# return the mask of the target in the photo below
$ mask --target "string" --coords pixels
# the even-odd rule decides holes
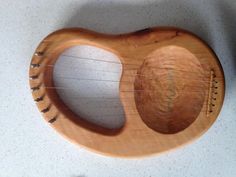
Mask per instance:
[[[57,76],[53,78],[61,78],[74,80],[81,81],[90,81],[105,82],[121,82],[125,83],[126,82],[130,83],[134,83],[134,81],[127,81],[121,80],[123,81],[117,80],[110,80],[104,79],[106,80],[101,79],[85,78],[79,78],[69,77]],[[179,77],[180,78],[182,79],[180,80],[188,80],[195,81],[199,81],[199,83],[201,83],[205,82],[209,83],[209,80],[197,79],[191,79]],[[148,78],[148,80],[154,80],[159,81],[159,79],[153,78]],[[173,77],[177,79],[179,78],[175,77]],[[174,80],[173,78],[172,80]]]
[[[80,57],[68,55],[62,54],[61,56],[69,57],[72,58],[76,58],[78,60],[87,60],[99,62],[103,62],[117,64],[121,65],[121,63],[120,62],[112,61],[103,60],[94,58]],[[135,64],[127,63],[123,63],[126,65],[131,65],[140,66],[140,64]]]
[[[57,75],[58,78],[71,79],[79,81],[87,81],[104,82],[114,82],[119,83],[121,82],[126,83],[130,83],[134,84],[136,82],[132,81],[128,81],[112,80],[94,79],[81,78],[67,77],[58,77]],[[167,78],[166,80],[171,80],[173,82],[174,79],[178,79],[179,77],[183,82],[183,80],[198,81],[199,84],[203,84],[208,83],[211,81],[208,79],[203,78],[201,79],[196,79],[188,78],[184,78],[184,76],[177,77],[175,76],[174,78],[170,79]],[[42,86],[42,87],[50,89],[70,89],[68,88],[61,87],[57,87],[51,86],[52,87],[46,86]],[[155,80],[156,83],[160,82],[160,80],[156,79],[149,78],[149,80]],[[219,79],[216,81],[214,81],[216,85],[220,80]],[[40,83],[39,85],[34,88],[37,88],[41,87],[41,84]],[[190,86],[195,88],[199,86],[194,86],[190,85]],[[182,85],[187,86],[189,85],[184,83],[184,84]],[[142,80],[138,80],[138,81],[142,83]],[[161,83],[160,85],[159,83],[159,87],[162,87]]]
[[[85,60],[96,61],[110,63],[121,65],[125,66],[126,65],[132,65],[140,67],[142,65],[143,61],[139,64],[129,63],[122,63],[115,61],[110,61],[104,60],[93,58],[82,57],[67,55],[63,54],[59,56],[61,56],[69,57],[70,58],[74,58],[78,60]],[[148,59],[148,57],[144,58],[147,59]],[[203,62],[204,61],[200,62],[203,63]],[[208,64],[208,62],[205,63]],[[39,62],[38,64],[40,64]]]
[[[79,97],[74,96],[72,97],[67,97],[67,98],[76,100],[78,99],[82,100],[80,99],[85,99],[85,101],[88,101],[88,99],[91,99],[94,104],[94,102],[97,98],[98,99],[106,100],[106,104],[107,102],[107,100],[113,101],[113,104],[114,103],[119,104],[121,100],[125,101],[126,100],[135,100],[135,97],[134,96],[128,97],[130,96],[121,97],[123,96],[117,97],[119,96],[115,97],[100,97],[82,96],[83,97],[79,96]],[[151,99],[147,101],[150,103],[160,103],[160,100],[159,102],[155,100],[159,100],[159,98],[155,98],[157,99]],[[137,106],[133,105],[125,105],[125,107],[130,107],[134,108]],[[108,107],[103,107],[104,108],[108,108],[113,107],[117,108],[120,106],[106,106]],[[211,98],[212,99],[216,100],[213,95]],[[204,102],[203,105],[205,104],[209,104],[208,102]],[[102,106],[100,104],[98,108],[101,108]],[[115,101],[120,101],[118,102],[114,102]],[[60,97],[62,96],[61,94]],[[64,93],[63,95],[65,95]],[[111,105],[110,103],[109,105]]]
[[[122,115],[120,116],[127,115],[139,115],[139,112],[138,114],[137,109],[136,106],[125,106],[124,108],[119,111],[124,111],[124,113],[120,114],[100,114],[96,112],[96,115],[103,116],[115,116]],[[211,112],[210,111],[206,105],[208,105],[208,102],[204,102],[202,105],[201,111],[207,111]],[[63,107],[63,110],[70,110],[74,111],[69,107]],[[125,112],[130,111],[137,112],[137,113],[128,113],[128,114]],[[149,99],[149,103],[156,103],[158,102],[150,101]],[[211,104],[212,108],[215,107],[215,104]],[[98,107],[101,108],[112,108],[110,107]],[[134,109],[130,109],[131,107]],[[158,103],[160,103],[159,101]],[[127,109],[128,107],[129,109]],[[50,105],[49,106],[50,108]]]
[[[79,60],[88,61],[102,62],[124,66],[137,66],[138,68],[142,65],[143,61],[139,63],[141,64],[127,63],[122,63],[114,61],[109,61],[93,58],[80,57],[67,55],[64,54],[60,56],[64,56],[70,58],[75,58]],[[60,78],[77,80],[81,81],[110,82],[119,82],[134,83],[134,81],[127,81],[98,79],[86,78],[77,78],[69,76],[70,77],[61,76],[57,76],[53,78]],[[130,116],[135,115],[135,116],[139,115],[135,106],[136,105],[126,105],[124,109],[121,110],[126,111],[134,110],[135,114],[131,113],[127,113],[117,114],[116,113],[112,114],[100,114],[96,112],[96,115],[101,116],[125,116],[123,115]],[[84,97],[68,97],[66,98],[75,99],[92,99],[94,102],[94,99],[117,100],[119,100],[134,99],[134,95],[133,97],[121,97],[121,96],[117,98],[115,97],[87,97],[83,96]],[[176,79],[180,78],[182,80],[197,80],[199,84],[209,83],[210,81],[210,76],[205,78],[193,79],[189,76],[173,76],[173,80]],[[174,72],[178,72],[190,74],[199,74],[199,72],[180,70],[168,68],[164,68],[148,66],[149,69],[155,69],[174,70]],[[158,92],[158,90],[157,89],[153,90],[147,90],[141,89],[139,90],[136,89],[132,90],[119,90],[119,92],[124,93],[154,92]],[[147,79],[151,80],[155,80],[157,79],[149,75],[139,74],[140,73],[132,74],[128,74],[123,72],[123,77],[126,76],[136,77],[136,76],[149,78]],[[69,90],[73,90],[75,89],[63,87],[54,87],[40,86],[43,88],[50,89]],[[102,109],[107,108],[118,108],[121,106],[115,106],[111,104],[105,107],[103,105],[103,107],[99,105],[96,108]],[[121,74],[121,72],[107,71],[95,69],[91,69],[94,71],[104,72],[108,73],[112,73]],[[189,93],[204,93],[207,91],[194,90],[190,90]],[[175,91],[177,90],[172,91],[167,88],[166,92],[175,93],[183,93],[186,91]],[[139,70],[136,68],[125,68],[124,71]],[[157,103],[156,100],[158,99],[154,98],[156,99],[151,99],[150,98],[149,103]],[[56,64],[51,65],[49,64],[46,65],[46,67],[55,67]],[[79,68],[80,71],[89,71],[89,69]],[[160,74],[160,73],[155,77],[161,77],[161,75],[167,75],[167,73]],[[212,71],[205,71],[204,74],[212,73]],[[204,107],[200,110],[208,110],[208,107]],[[195,88],[201,87],[204,88],[201,86],[191,86]],[[204,102],[203,105],[209,104],[208,103],[208,102]],[[68,107],[62,109],[68,109],[73,110]],[[37,67],[41,67],[41,62]],[[162,84],[158,86],[161,88]],[[157,81],[159,81],[158,78]]]
[[[171,68],[162,68],[154,67],[156,68],[152,68],[155,69],[171,70],[174,70],[176,72],[182,72],[186,73],[185,72],[189,74],[195,74],[193,73],[199,74],[199,72],[195,72],[189,71],[179,70]],[[136,77],[134,76],[139,76],[143,77],[150,78],[150,75],[136,74],[131,75],[129,74],[124,74],[126,73],[122,74],[125,76]],[[93,79],[87,79],[77,78],[69,77],[57,76],[57,77],[70,79],[83,80],[94,80],[98,81],[99,80]],[[120,72],[115,72],[107,71],[97,70],[98,71],[112,73],[117,73],[117,74]],[[160,75],[165,75],[169,73],[162,73],[157,75],[161,77]],[[47,65],[45,66],[54,67],[54,65],[53,65]],[[200,78],[202,79],[197,79],[203,81],[204,81],[204,78]],[[85,71],[89,69],[81,69],[79,70],[83,70]],[[181,76],[182,79],[185,76]],[[174,78],[177,78],[175,75]],[[192,78],[189,80],[193,80]],[[105,81],[107,80],[103,80],[101,81]],[[115,82],[119,82],[121,81],[117,81]],[[96,70],[92,70],[95,71],[96,71]],[[113,82],[115,81],[110,81]],[[107,81],[109,81],[108,79]],[[147,76],[149,77],[146,77]]]
[[[73,99],[82,99],[86,100],[86,101],[90,99],[94,102],[94,100],[100,99],[105,100],[115,101],[119,100],[117,101],[124,100],[132,100],[136,98],[134,96],[132,97],[127,96],[123,97],[119,96],[121,97],[92,97],[88,96],[90,97],[84,97],[86,96],[80,97],[75,96],[73,97],[68,97],[66,98]],[[154,100],[158,100],[158,98],[156,99],[152,99]],[[148,100],[151,102],[153,101]],[[119,102],[114,102],[117,103]],[[131,107],[133,107],[132,105]]]
[[[110,61],[99,59],[94,58],[80,57],[68,55],[62,54],[61,56],[60,54],[60,58],[62,56],[72,58],[74,58],[78,60],[87,60],[99,62],[103,62],[115,64],[122,65],[122,63],[115,61]],[[142,64],[127,63],[123,63],[123,65],[130,65],[139,66]],[[42,59],[41,62],[43,61]],[[39,62],[38,64],[40,64]]]
[[[110,82],[127,82],[134,83],[134,81],[128,81],[106,80],[100,79],[78,78],[70,77],[56,76],[59,78],[71,79],[83,81],[91,81]],[[120,62],[112,61],[108,61],[99,59],[82,57],[72,56],[63,54],[62,56],[71,57],[69,58],[74,58],[82,60],[86,60],[103,62],[117,64],[121,65],[121,63]],[[197,73],[200,74],[197,72],[180,70],[169,68],[151,67],[148,68],[158,69],[173,70],[176,72],[185,72],[189,74]],[[202,78],[200,79],[193,79],[190,77],[186,79],[185,76],[179,76],[182,80],[185,79],[192,80],[190,81],[196,80],[200,83],[205,83],[203,82],[209,83],[209,79]],[[58,87],[52,87],[42,86],[42,87],[50,89],[53,89],[74,90],[70,88]],[[123,74],[126,76],[140,76],[144,77],[149,76],[147,77],[151,80],[157,80],[151,78],[150,75],[135,74],[133,75]],[[122,91],[119,92],[132,92],[151,91],[156,91],[156,89],[154,90],[138,90]],[[132,65],[139,66],[142,64],[137,64],[125,63],[122,65]],[[100,70],[98,70],[102,72],[117,73],[117,74],[120,72],[118,72]],[[47,67],[53,67],[56,65],[49,65],[48,63]],[[174,76],[174,79],[176,79],[179,77]],[[192,92],[201,92],[199,91],[189,91]],[[168,73],[163,73],[163,75],[166,75]],[[80,70],[84,70],[86,69],[81,69],[80,67]],[[132,68],[136,70],[138,69],[136,68]],[[40,64],[37,66],[40,67]],[[205,72],[203,73],[207,73],[209,72]],[[95,71],[94,68],[93,71]],[[195,85],[194,87],[196,87]],[[126,70],[127,72],[127,69]]]
[[[134,84],[136,82],[137,84],[137,82],[141,83],[144,81],[140,80],[134,81],[115,80],[111,80],[105,79],[106,80],[100,79],[91,79],[68,77],[67,77],[58,76],[54,77],[54,79],[57,78],[69,79],[79,81],[87,81],[102,82],[106,82],[123,83],[130,83]],[[173,82],[189,80],[192,81],[198,81],[199,84],[209,83],[211,81],[208,79],[204,78],[194,79],[190,78],[176,77],[176,76],[171,79],[169,78],[165,78],[166,82],[168,80],[174,81]],[[148,80],[144,80],[146,81],[144,82],[154,80],[155,82],[160,83],[160,80],[162,79],[156,78],[149,78]],[[218,79],[216,80],[218,81],[214,80],[215,84],[218,84],[216,83],[221,82],[221,79],[217,78],[214,79]],[[185,83],[184,85],[186,86],[189,85]],[[41,85],[39,83],[39,86],[35,86],[38,87]],[[52,87],[47,87],[50,88]],[[59,88],[61,87],[56,87]],[[32,80],[34,80],[33,78]],[[161,84],[160,85],[161,87]]]
[[[121,65],[121,63],[119,62],[113,61],[109,61],[98,59],[92,58],[80,57],[68,55],[63,54],[60,56],[64,56],[78,59],[83,60],[99,61],[100,62],[112,63]],[[152,67],[148,67],[150,68],[157,69],[174,70],[174,71],[187,72],[188,74],[197,73],[199,72],[188,71],[180,70],[169,68]],[[64,77],[60,76],[60,78],[73,79],[79,80],[83,80],[98,81],[98,79],[85,79],[79,78],[81,79],[69,77]],[[138,73],[133,75],[130,75],[123,73],[126,76],[135,76],[150,77],[149,75],[145,75],[139,74]],[[130,82],[128,81],[116,81],[104,80],[100,79],[100,81],[113,82]],[[118,73],[119,72],[104,71],[100,70],[98,71],[114,73]],[[140,64],[130,64],[126,63],[128,64],[122,64],[125,65],[135,65],[140,66]],[[48,65],[50,64],[46,65],[46,67],[53,67],[56,65]],[[33,64],[33,66],[41,67],[40,66],[40,64]],[[204,79],[197,79],[199,80],[204,81]],[[80,67],[80,70],[84,70],[86,69],[81,69]],[[133,68],[136,70],[137,70],[137,68]],[[93,71],[95,71],[94,68]],[[207,74],[209,72],[208,70]],[[177,76],[173,77],[176,78],[176,77]],[[134,81],[129,81],[132,82]],[[192,78],[191,80],[193,80]],[[208,82],[207,80],[206,82]],[[127,72],[127,69],[126,70]]]
[[[146,89],[141,90],[137,90],[133,89],[135,90],[122,90],[118,92],[125,93],[140,92],[155,92],[159,91],[157,89],[151,90],[144,90]],[[36,89],[32,89],[35,90],[39,90],[41,88],[52,89],[61,90],[76,90],[75,89],[63,87],[48,87],[42,86]],[[188,90],[188,93],[202,93],[206,91],[196,90],[198,91],[194,90]],[[168,88],[164,91],[174,93],[178,92],[176,93],[184,93],[187,91],[176,91],[176,92],[172,90],[168,90]],[[77,92],[79,90],[77,89],[76,89]]]

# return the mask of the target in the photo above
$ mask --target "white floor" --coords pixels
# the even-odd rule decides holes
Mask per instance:
[[[9,1],[0,0],[0,108],[0,177],[133,177],[167,177],[171,176],[180,177],[236,177],[236,171],[236,115],[236,11],[236,0],[147,0],[143,1],[137,0],[104,1],[100,0],[42,0],[38,1],[32,0]],[[28,81],[28,70],[32,54],[40,41],[48,34],[58,29],[66,27],[81,27],[100,32],[111,33],[121,33],[134,31],[151,26],[176,26],[192,31],[207,41],[217,54],[225,71],[226,83],[226,95],[223,108],[215,124],[199,139],[190,145],[164,155],[132,160],[107,157],[92,153],[70,143],[59,135],[45,123],[35,105],[31,96]],[[95,51],[92,56],[97,56]],[[122,122],[118,121],[116,125]]]

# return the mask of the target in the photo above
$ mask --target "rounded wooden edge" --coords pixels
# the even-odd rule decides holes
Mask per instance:
[[[215,57],[215,59],[218,59],[216,55],[210,47],[203,41],[198,37],[189,32],[175,28],[151,28],[153,29],[144,30],[120,36],[116,36],[99,34],[92,32],[84,30],[73,29],[61,30],[53,33],[44,39],[36,50],[31,62],[30,71],[30,84],[33,92],[33,96],[36,102],[38,107],[43,114],[46,120],[50,123],[53,128],[58,129],[53,124],[61,115],[58,114],[61,112],[65,113],[64,117],[71,116],[73,122],[73,118],[76,118],[76,124],[83,127],[91,132],[95,132],[100,133],[106,135],[115,136],[119,134],[123,131],[124,127],[118,130],[110,130],[99,127],[90,123],[78,121],[77,116],[73,113],[66,114],[68,107],[62,103],[58,104],[57,101],[61,101],[56,93],[57,92],[53,93],[50,89],[46,89],[42,86],[53,86],[52,69],[45,69],[45,67],[39,67],[41,66],[55,63],[56,60],[61,52],[70,47],[75,45],[84,44],[92,45],[106,49],[115,53],[116,46],[113,41],[118,37],[122,38],[122,37],[126,38],[127,36],[140,35],[144,35],[158,31],[167,30],[176,30],[184,32],[194,36],[205,45]],[[174,147],[174,148],[179,147],[197,138],[209,129],[216,119],[220,111],[221,107],[220,107],[215,115],[215,119],[202,132],[199,132],[198,136],[193,137],[189,140]],[[160,152],[153,153],[149,153],[140,155],[134,155],[130,156],[119,154],[118,157],[141,157],[150,155],[155,154],[159,154]],[[116,156],[114,153],[104,152],[79,144],[91,150],[105,155],[109,155]],[[74,140],[67,136],[62,130],[57,131],[64,136],[77,144],[78,142]],[[217,60],[219,69],[223,79],[224,77],[223,70],[219,61]],[[64,31],[66,35],[61,40],[55,39],[60,37]],[[223,105],[224,92],[224,88],[223,89],[221,103],[219,104]],[[47,94],[49,92],[54,99],[53,103]],[[107,42],[109,41],[107,45],[105,45],[104,41],[99,41],[105,37]],[[93,38],[98,36],[102,37],[96,41],[92,41]],[[57,40],[53,45],[47,45],[52,41]],[[50,61],[45,62],[44,58],[51,59],[55,59]],[[162,152],[161,153],[171,150],[173,148],[169,148]],[[78,30],[83,35],[77,35]],[[72,35],[70,34],[76,31],[76,35],[74,34]],[[223,86],[225,88],[224,79],[223,80]],[[74,38],[79,38],[78,40],[74,40]],[[47,77],[43,77],[41,73]],[[45,100],[43,103],[40,101]],[[55,50],[56,48],[55,52],[51,52]],[[61,46],[63,43],[63,47]]]

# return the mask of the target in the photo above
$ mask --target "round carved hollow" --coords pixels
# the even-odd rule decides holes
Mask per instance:
[[[175,28],[154,28],[142,30],[132,33],[120,35],[107,35],[98,33],[83,29],[76,28],[72,29],[65,29],[54,32],[45,38],[38,46],[33,56],[30,66],[30,83],[33,97],[44,118],[55,130],[68,139],[73,142],[96,152],[108,155],[123,157],[137,157],[161,153],[178,147],[192,141],[207,131],[217,118],[223,103],[225,88],[223,71],[218,59],[212,50],[201,40],[193,34],[183,30]],[[118,129],[110,129],[102,127],[86,121],[81,117],[72,112],[68,106],[60,99],[54,86],[53,79],[53,67],[59,56],[62,52],[68,48],[77,45],[89,45],[101,48],[114,53],[119,57],[122,65],[122,75],[120,79],[120,98],[126,117],[126,121],[123,127]]]
[[[176,133],[188,127],[198,116],[201,111],[204,101],[205,95],[205,91],[207,87],[207,74],[204,74],[203,68],[197,58],[190,52],[184,48],[170,45],[156,50],[149,55],[144,61],[144,62],[138,71],[135,81],[135,98],[135,102],[139,113],[144,122],[151,128],[162,133]]]

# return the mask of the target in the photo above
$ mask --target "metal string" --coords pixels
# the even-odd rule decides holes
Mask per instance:
[[[91,61],[102,62],[116,64],[123,66],[130,65],[138,66],[139,67],[141,66],[143,62],[139,63],[141,64],[127,63],[123,63],[115,61],[110,61],[99,59],[94,58],[80,57],[68,55],[62,54],[61,56],[69,57],[70,58],[74,58],[78,60],[89,60]],[[151,68],[156,69],[172,69],[170,68],[165,68],[151,67]],[[45,66],[53,67],[56,64],[52,65],[49,64]],[[173,69],[177,71],[189,72],[190,71],[179,70]],[[138,69],[136,68],[132,68],[136,70]],[[192,71],[190,72],[195,73],[197,72],[193,72]],[[208,64],[207,61],[206,64]],[[150,66],[148,67],[150,68]],[[39,64],[40,66],[40,63]]]
[[[134,81],[130,81],[110,80],[97,79],[85,78],[79,78],[64,76],[55,76],[58,78],[71,79],[79,81],[87,81],[112,82],[119,82],[134,83]],[[97,61],[101,62],[112,63],[121,65],[121,63],[114,61],[109,61],[98,59],[93,58],[79,57],[67,55],[62,55],[60,56],[72,57],[77,59],[86,60]],[[170,68],[151,67],[151,68],[156,69],[174,70],[176,72],[185,72],[189,74],[194,74],[194,73],[198,74],[198,72],[187,71],[174,69]],[[152,78],[148,75],[139,74],[127,75],[129,74],[125,74],[123,75],[132,77],[136,76],[145,77],[149,78],[149,80],[158,80]],[[198,82],[201,83],[209,83],[209,79],[207,78],[203,78],[201,79],[197,79]],[[70,88],[60,87],[50,87],[44,86],[45,88],[52,89],[61,89],[65,90]],[[188,75],[189,78],[185,78],[187,76],[182,76],[181,75],[181,79],[191,80],[197,80],[190,77]],[[108,71],[100,70],[96,70],[98,71],[112,73],[116,73],[118,74],[119,72]],[[55,65],[56,64],[52,65],[48,64],[45,66],[50,67],[54,67]],[[127,65],[135,65],[139,66],[141,65],[133,64],[124,64]],[[134,92],[138,90],[132,90],[134,91],[128,91],[130,92]],[[90,70],[88,69],[79,69],[82,70]],[[180,77],[173,77],[176,79]],[[125,91],[120,91],[123,92],[127,92]],[[97,71],[95,70],[93,69],[93,71]],[[210,73],[209,71],[206,73]],[[137,70],[136,67],[135,70]],[[148,90],[143,90],[146,91]],[[127,72],[127,69],[126,70]],[[217,81],[216,82],[217,84]]]
[[[120,62],[113,61],[109,61],[98,59],[93,58],[79,57],[67,55],[60,55],[62,56],[79,59],[80,60],[86,60],[100,62],[104,62],[114,64],[118,64],[122,66],[127,65],[141,66],[141,64],[125,63],[121,64]],[[128,81],[106,80],[100,79],[80,78],[70,77],[56,76],[57,78],[61,78],[77,80],[82,81],[90,81],[109,82],[127,82],[134,83],[134,81]],[[105,97],[72,97],[75,99],[79,99],[103,99],[120,100],[120,98],[115,98],[109,97],[111,98]],[[189,74],[193,74],[195,73],[197,74],[199,72],[192,72],[181,70],[179,70],[168,68],[149,67],[149,68],[158,69],[173,70],[177,72],[185,72]],[[153,91],[153,92],[158,90],[154,89],[156,90],[137,90],[133,89],[135,90],[118,91],[121,92],[142,92],[149,91],[147,92]],[[63,87],[53,87],[41,86],[48,89],[57,89],[70,90],[74,90],[74,89]],[[130,76],[135,77],[133,76],[147,77],[151,80],[155,80],[156,79],[152,79],[150,76],[139,74],[138,73],[133,75],[123,74],[126,76]],[[196,80],[200,83],[209,83],[211,79],[207,78],[203,78],[202,79],[198,79]],[[95,71],[120,74],[121,72],[108,71],[93,69],[91,70]],[[189,79],[194,80],[190,78],[192,77],[186,78],[185,77],[187,76],[182,76],[181,79],[185,79],[187,80]],[[128,69],[124,69],[127,71],[128,70],[139,70],[136,68],[132,68]],[[124,97],[126,98],[121,98],[124,99],[133,99],[133,97]],[[52,65],[48,64],[47,67],[54,67],[55,65],[56,64]],[[197,92],[201,92],[192,90],[190,92],[192,93]],[[88,69],[81,69],[80,67],[80,70],[90,70]],[[178,91],[178,93],[182,93],[182,91]],[[207,72],[203,72],[206,73],[210,73],[209,71]],[[195,88],[198,86],[192,86]],[[125,113],[121,115],[127,115]],[[175,76],[174,78],[179,78]],[[109,116],[115,116],[113,115],[115,114],[111,115]],[[137,115],[137,112],[136,114],[133,115]]]
[[[187,71],[174,69],[170,68],[163,68],[153,67],[153,69],[159,69],[170,70],[174,70],[176,72],[182,72],[190,74],[195,74],[193,73],[200,74],[197,72]],[[77,78],[71,77],[57,76],[57,77],[69,79],[82,80],[88,80],[99,81],[99,79],[89,79]],[[130,75],[132,74],[124,74],[124,76],[128,76],[132,77],[139,76],[149,78],[151,78],[150,75],[136,74]],[[115,72],[109,71],[99,70],[93,69],[93,71],[98,71],[108,73],[115,73],[119,74],[119,72]],[[119,82],[121,81],[105,80],[100,79],[100,81],[115,82]],[[209,82],[209,80],[207,80],[204,78],[200,79],[198,79],[198,81],[202,82],[203,81]],[[48,65],[50,64],[46,65],[46,66],[50,67],[54,67],[56,65]],[[83,71],[87,71],[90,69],[79,69]],[[196,80],[197,79],[193,79],[190,77],[188,77],[192,80]],[[132,81],[122,81],[125,82],[134,82]],[[167,73],[161,73],[163,74],[159,74],[159,75],[163,75]],[[181,78],[185,77],[187,76],[181,76]],[[206,73],[210,73],[209,70],[208,72],[204,72]],[[179,78],[175,76],[174,78]],[[127,72],[127,69],[126,70]]]
[[[121,98],[123,101],[127,99],[134,99],[134,95],[130,96],[130,94],[125,94],[129,96],[120,95],[119,97],[117,94],[111,96],[116,96],[118,97],[98,97],[99,95],[95,95],[95,97],[87,96],[75,97],[78,93],[75,92],[71,98],[67,97],[67,98],[72,99],[85,99],[85,101],[89,102],[88,99],[91,99],[94,103],[94,100],[100,99],[104,99],[105,101],[98,103],[100,104],[94,104],[94,107],[90,105],[90,108],[101,109],[101,112],[95,114],[97,117],[126,116],[130,116],[134,115],[135,116],[139,115],[138,111],[135,105],[126,104],[124,108],[121,106],[116,106],[117,102],[120,103]],[[87,78],[79,78],[70,76],[58,76],[54,75],[54,78],[71,79],[78,81],[101,82],[111,82],[116,83],[123,82],[130,83],[134,84],[136,75],[138,77],[144,77],[151,81],[152,79],[159,83],[159,80],[152,77],[153,76],[137,73],[139,67],[142,65],[143,61],[139,61],[132,63],[122,63],[115,61],[108,61],[94,58],[90,58],[73,56],[63,54],[59,56],[62,56],[70,58],[75,58],[82,61],[87,61],[102,62],[111,64],[115,64],[123,66],[123,76],[129,77],[135,77],[128,80],[110,80],[102,78],[103,79]],[[212,71],[204,72],[204,75],[209,73],[209,77],[202,78],[196,79],[191,79],[191,74],[199,74],[198,72],[178,70],[174,69],[175,72],[187,73],[182,77],[178,76],[173,77],[174,82],[176,82],[175,79],[188,80],[197,80],[199,84],[209,84],[212,76]],[[141,93],[146,91],[149,92],[158,92],[158,90],[145,90],[141,89],[139,90],[136,89],[132,90],[118,90],[118,92],[134,93]],[[73,88],[59,87],[48,87],[43,85],[41,86],[47,89],[74,90]],[[203,93],[196,89],[201,86],[197,85],[192,87],[194,88],[189,93],[200,93],[200,96],[207,92],[204,89]],[[111,71],[107,70],[91,69],[94,71],[117,74],[121,75],[122,72]],[[183,93],[183,90],[178,91],[174,90],[173,92],[168,90],[168,88],[163,88],[161,84],[159,84],[159,88],[163,89],[167,94],[167,92],[171,93]],[[110,112],[114,114],[107,114],[106,110],[104,112],[103,109],[114,109],[121,108],[121,110]],[[149,103],[155,103],[160,100],[157,99],[159,98],[149,99]],[[171,68],[160,68],[149,66],[150,69],[167,69],[171,70]],[[37,66],[43,65],[44,61],[39,59],[39,65]],[[207,112],[209,108],[206,106],[201,109]],[[85,69],[80,67],[80,71],[89,71],[89,69]],[[56,64],[50,65],[44,64],[48,67],[54,67]],[[163,76],[160,72],[157,76],[156,74],[155,77],[159,77]],[[73,111],[70,107],[66,107],[62,109],[64,110],[69,109]],[[66,97],[66,92],[62,92],[63,94],[59,94],[60,97],[64,95],[64,93]],[[209,103],[204,101],[203,105],[207,105]],[[131,111],[127,114],[124,110],[128,110]],[[216,83],[219,81],[212,80]],[[216,78],[220,81],[222,79]],[[100,103],[105,103],[105,105],[101,104]],[[124,112],[121,115],[120,112]],[[105,94],[100,94],[105,96]],[[112,94],[107,94],[108,96]],[[108,104],[111,100],[112,102]],[[115,102],[115,105],[112,104]],[[135,71],[136,73],[132,72]],[[168,80],[168,78],[165,79]],[[142,78],[141,81],[142,83]],[[84,102],[80,103],[81,104]]]

